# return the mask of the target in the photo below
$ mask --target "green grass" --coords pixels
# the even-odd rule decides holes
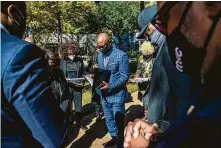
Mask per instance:
[[[89,88],[87,88],[83,90],[83,94],[82,98],[83,96],[82,100],[83,102],[82,101],[83,105],[85,105],[91,103],[92,95],[91,88],[87,89]]]
[[[127,83],[127,86],[128,92],[132,94],[134,92],[138,90],[138,85],[135,83]]]
[[[85,105],[91,103],[92,96],[91,89],[91,87],[90,89],[88,85],[83,91],[83,103],[82,101],[83,105]],[[128,92],[131,93],[132,93],[138,90],[138,87],[136,83],[128,83],[127,86]]]

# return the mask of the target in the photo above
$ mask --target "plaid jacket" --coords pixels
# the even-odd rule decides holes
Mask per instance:
[[[104,54],[100,52],[98,56],[98,67],[101,69],[110,70],[111,72],[111,74],[109,82],[110,88],[108,91],[109,92],[104,92],[102,93],[102,97],[110,103],[124,103],[126,100],[128,96],[126,88],[126,84],[129,78],[129,64],[128,55],[124,52],[117,48],[113,46],[112,47],[111,51],[108,52],[110,53]],[[108,58],[106,66],[105,67],[104,60],[106,56]]]

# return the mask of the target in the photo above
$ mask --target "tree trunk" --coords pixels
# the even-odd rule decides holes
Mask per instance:
[[[62,43],[62,30],[61,21],[61,17],[59,13],[57,14],[58,24],[58,43]]]
[[[80,34],[77,33],[76,36],[76,40],[79,44],[80,38]]]
[[[145,8],[144,3],[144,1],[140,1],[140,11],[141,11]]]

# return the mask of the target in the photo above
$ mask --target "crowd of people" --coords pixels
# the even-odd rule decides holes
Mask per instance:
[[[138,16],[138,24],[141,30],[137,36],[138,40],[143,40],[140,49],[141,55],[138,59],[138,63],[135,78],[145,78],[149,80],[138,84],[139,88],[139,96],[142,100],[144,108],[144,118],[131,121],[125,128],[125,103],[129,97],[126,85],[130,76],[129,69],[129,58],[125,50],[120,49],[116,35],[112,44],[110,36],[106,33],[100,33],[97,38],[97,48],[95,54],[96,63],[91,63],[91,68],[86,70],[83,60],[79,55],[80,49],[78,41],[71,41],[59,46],[58,52],[47,49],[41,49],[35,45],[31,30],[28,30],[27,35],[22,39],[26,26],[26,3],[19,1],[3,1],[1,5],[1,110],[1,144],[2,148],[30,147],[39,148],[37,147],[53,148],[66,147],[68,134],[71,125],[76,124],[79,129],[88,130],[83,120],[82,105],[82,94],[84,87],[84,80],[77,84],[71,82],[72,79],[80,79],[86,76],[94,79],[94,84],[92,88],[92,100],[95,105],[97,121],[101,119],[101,109],[103,110],[106,126],[112,140],[102,144],[106,147],[115,145],[119,148],[139,148],[152,147],[161,148],[194,147],[217,148],[221,147],[221,93],[220,89],[221,79],[221,59],[220,55],[221,44],[220,40],[221,30],[221,2],[160,2],[144,9]]]

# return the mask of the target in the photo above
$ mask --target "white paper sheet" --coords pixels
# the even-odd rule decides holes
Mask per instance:
[[[135,82],[140,83],[149,81],[149,78],[135,78]]]
[[[75,78],[69,79],[71,78],[66,78],[66,80],[70,83],[72,83],[79,86],[83,86],[83,81],[84,83],[85,78]]]
[[[91,77],[84,75],[86,76],[84,76],[86,80],[90,83],[91,87],[93,86],[94,79],[91,78]]]

